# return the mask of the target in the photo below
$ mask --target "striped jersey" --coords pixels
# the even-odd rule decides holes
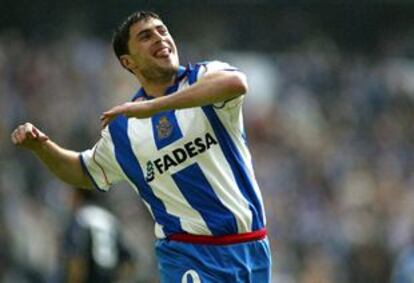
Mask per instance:
[[[92,149],[82,152],[80,156],[82,165],[98,190],[107,191],[114,184],[126,180],[137,192],[155,220],[155,233],[157,238],[164,238],[174,234],[185,233],[196,235],[218,236],[247,233],[265,228],[265,218],[262,198],[253,171],[251,157],[246,144],[242,116],[242,107],[243,95],[232,100],[207,106],[160,112],[150,118],[140,119],[118,116],[102,131],[101,138]],[[175,84],[167,89],[166,95],[174,95],[175,92],[188,87],[206,74],[217,71],[238,71],[233,67],[220,61],[213,61],[180,68],[177,74]],[[152,99],[141,88],[132,100]]]

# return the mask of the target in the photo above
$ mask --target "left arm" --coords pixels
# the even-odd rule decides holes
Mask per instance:
[[[103,113],[101,118],[103,127],[118,115],[122,114],[128,117],[147,118],[159,112],[174,109],[179,109],[203,106],[229,100],[245,94],[248,88],[246,78],[244,74],[237,71],[217,71],[206,75],[198,80],[196,83],[171,95],[161,97],[151,100],[139,102],[130,102],[119,105]]]

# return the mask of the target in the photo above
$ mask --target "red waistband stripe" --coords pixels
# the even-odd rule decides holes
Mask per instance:
[[[197,235],[182,233],[173,234],[167,237],[168,240],[197,244],[222,245],[234,244],[253,241],[260,240],[264,239],[267,235],[267,230],[264,228],[259,230],[251,232],[244,233],[219,236],[213,236]]]

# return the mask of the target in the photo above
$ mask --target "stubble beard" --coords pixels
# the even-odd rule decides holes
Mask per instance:
[[[146,80],[151,81],[157,83],[166,83],[171,82],[171,81],[176,74],[178,70],[178,66],[162,67],[156,66],[152,66],[152,67],[142,70],[142,75]]]

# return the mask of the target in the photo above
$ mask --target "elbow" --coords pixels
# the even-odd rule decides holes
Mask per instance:
[[[234,92],[235,96],[244,95],[248,92],[248,86],[247,79],[246,75],[240,72],[233,72],[231,75],[231,83],[228,85],[231,85],[232,91]]]

